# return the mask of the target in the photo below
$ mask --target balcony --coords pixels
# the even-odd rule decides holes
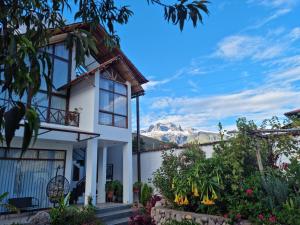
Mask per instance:
[[[79,119],[80,115],[78,112],[74,111],[69,111],[42,106],[36,105],[32,105],[35,109],[39,116],[41,122],[56,124],[70,126],[79,127]],[[1,98],[0,100],[0,104],[1,106],[5,106],[7,110],[13,107],[14,106],[13,102]]]

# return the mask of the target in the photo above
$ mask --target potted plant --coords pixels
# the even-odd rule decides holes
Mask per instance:
[[[123,186],[120,181],[116,180],[115,182],[114,180],[114,187],[116,199],[114,199],[118,202],[122,202],[123,194]]]
[[[108,181],[110,182],[106,182],[105,188],[108,201],[113,201],[114,191],[114,182],[112,181]]]
[[[143,182],[138,182],[138,181],[134,183],[133,186],[133,192],[135,193],[139,193],[141,189],[142,183]]]

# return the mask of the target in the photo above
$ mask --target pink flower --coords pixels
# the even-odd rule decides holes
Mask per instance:
[[[224,218],[228,218],[228,214],[224,214],[223,216]]]
[[[250,197],[251,196],[253,195],[253,190],[251,189],[247,189],[246,191],[246,195]]]
[[[276,222],[276,218],[274,215],[270,216],[269,221],[269,222],[274,223]]]
[[[264,220],[264,215],[263,214],[259,214],[258,217],[259,218],[257,219]]]
[[[241,215],[239,212],[236,216],[236,219],[240,220],[242,216]]]

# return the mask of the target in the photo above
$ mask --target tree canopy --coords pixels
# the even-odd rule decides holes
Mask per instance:
[[[50,76],[52,72],[52,66],[47,52],[40,49],[49,44],[49,40],[54,31],[59,30],[63,31],[66,24],[64,17],[66,11],[73,16],[75,21],[89,23],[91,30],[100,25],[106,29],[107,33],[106,44],[111,48],[115,48],[119,46],[119,39],[115,26],[117,24],[123,25],[127,23],[129,19],[133,14],[129,6],[116,4],[116,0],[54,0],[50,1],[38,0],[0,0],[0,69],[2,92],[6,91],[13,106],[3,105],[0,108],[0,142],[6,141],[8,148],[17,128],[19,128],[20,121],[24,119],[24,128],[23,149],[25,150],[30,144],[32,137],[37,138],[40,122],[39,117],[34,107],[31,106],[32,97],[36,95],[40,87],[42,78],[46,79],[48,92],[52,86]],[[191,21],[194,27],[203,21],[203,13],[208,14],[208,1],[204,0],[180,0],[169,3],[171,1],[153,0],[147,0],[146,4],[152,4],[162,8],[164,15],[164,19],[168,22],[178,26],[181,31],[187,21]],[[84,63],[84,59],[87,54],[87,57],[96,46],[90,32],[85,30],[77,29],[68,34],[66,45],[67,48],[76,47],[76,65],[80,65]],[[27,101],[26,104],[20,100],[26,95]],[[3,137],[3,129],[5,134]]]

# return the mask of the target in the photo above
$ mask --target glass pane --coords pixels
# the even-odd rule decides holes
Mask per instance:
[[[100,112],[99,115],[99,123],[103,125],[112,125],[112,115],[110,114]]]
[[[5,149],[1,148],[0,149],[0,158],[6,157],[5,156]]]
[[[37,106],[49,107],[48,106],[48,98],[47,94],[40,92],[38,92],[32,99],[32,105]]]
[[[54,59],[53,77],[53,81],[52,81],[55,88],[57,89],[62,86],[66,84],[68,81],[68,63],[57,59]]]
[[[127,114],[127,98],[123,96],[117,94],[113,95],[115,96],[114,103],[114,113],[126,116]]]
[[[39,158],[42,159],[65,159],[65,153],[64,151],[46,150],[40,150],[39,153]]]
[[[26,150],[23,154],[22,158],[28,158],[32,159],[33,158],[37,158],[37,155],[38,151],[36,150]]]
[[[45,47],[40,49],[41,51],[45,51],[49,53],[53,54],[53,45],[49,45]]]
[[[66,99],[61,97],[53,96],[52,94],[51,103],[51,108],[65,110],[66,108]]]
[[[113,91],[113,81],[102,78],[100,78],[100,88],[107,90]]]
[[[127,95],[127,89],[126,85],[121,84],[116,82],[115,85],[115,92],[123,95]]]
[[[116,116],[115,114],[114,119],[114,125],[117,127],[125,128],[127,127],[126,122],[126,117],[120,116]]]
[[[21,150],[19,149],[9,149],[7,152],[7,157],[10,158],[20,158],[21,156]]]
[[[109,112],[113,112],[113,93],[108,92],[106,91],[100,90],[100,110],[108,111]]]
[[[55,47],[55,55],[63,58],[68,59],[69,57],[69,51],[66,47],[64,43],[59,43],[61,44],[56,44]]]

